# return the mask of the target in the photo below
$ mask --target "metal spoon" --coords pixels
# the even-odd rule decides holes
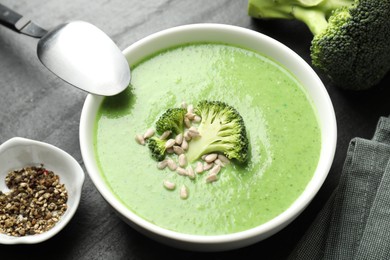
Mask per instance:
[[[48,69],[61,78],[72,85],[93,94],[107,96],[111,96],[120,93],[129,85],[130,79],[130,69],[125,57],[113,41],[102,31],[95,26],[89,23],[81,21],[75,21],[62,24],[49,31],[47,31],[14,11],[0,4],[0,23],[17,32],[40,39],[37,46],[37,54],[39,59]]]

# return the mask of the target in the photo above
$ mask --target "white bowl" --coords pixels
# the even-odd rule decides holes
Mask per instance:
[[[60,182],[64,184],[68,194],[67,209],[63,215],[53,228],[41,234],[21,236],[19,237],[0,234],[0,244],[32,244],[42,242],[52,237],[62,230],[71,219],[75,213],[78,207],[85,175],[81,167],[75,159],[67,153],[60,149],[50,144],[23,138],[16,137],[7,141],[0,145],[0,191],[9,191],[5,184],[5,176],[12,170],[17,170],[27,166],[36,166],[43,164],[45,168],[52,171],[60,177]]]
[[[223,235],[209,236],[183,234],[165,229],[148,222],[135,214],[123,205],[111,192],[100,174],[95,158],[93,146],[93,132],[96,113],[103,99],[101,96],[89,95],[86,100],[82,112],[80,126],[80,138],[81,150],[87,171],[96,187],[105,199],[119,214],[129,224],[136,229],[154,239],[168,245],[179,248],[197,251],[223,251],[243,247],[260,241],[274,234],[283,228],[296,218],[305,208],[317,193],[326,178],[334,157],[336,142],[336,121],[333,106],[324,85],[309,65],[291,49],[271,38],[254,31],[234,26],[217,24],[196,24],[176,27],[153,34],[133,44],[123,51],[130,64],[134,64],[146,57],[163,49],[182,44],[194,42],[212,42],[225,43],[239,46],[259,52],[280,63],[292,73],[301,83],[313,101],[317,111],[322,134],[322,145],[319,163],[313,177],[299,198],[285,211],[273,219],[257,227],[237,233]]]

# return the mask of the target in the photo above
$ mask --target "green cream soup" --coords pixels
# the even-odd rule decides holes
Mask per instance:
[[[94,144],[96,157],[102,174],[107,184],[120,201],[133,212],[152,223],[167,229],[189,234],[206,235],[217,235],[237,232],[252,228],[268,221],[286,210],[303,191],[313,175],[319,159],[321,133],[313,104],[299,82],[281,65],[258,53],[234,46],[202,43],[180,46],[157,53],[132,67],[132,85],[124,92],[117,96],[105,98],[100,108],[96,119]],[[183,100],[194,105],[202,99],[223,101],[236,108],[243,117],[247,130],[250,143],[250,158],[247,165],[239,166],[233,163],[222,169],[217,182],[205,183],[206,173],[198,174],[194,180],[180,175],[168,169],[158,170],[146,146],[139,145],[134,139],[135,135],[144,133],[146,129],[152,127],[161,114],[168,108],[179,107]],[[186,185],[189,191],[189,196],[186,200],[180,199],[179,193],[181,185]],[[164,179],[176,183],[176,189],[170,192],[162,186]]]

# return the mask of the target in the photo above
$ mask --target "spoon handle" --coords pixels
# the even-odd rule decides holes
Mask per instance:
[[[1,4],[0,5],[0,23],[12,29],[17,31],[16,24],[22,17],[21,15],[17,13],[12,10]]]
[[[18,13],[5,6],[1,4],[0,5],[0,24],[1,24],[17,32],[25,34],[33,37],[40,38],[48,32],[44,29],[38,26],[34,23],[28,19],[24,17]]]

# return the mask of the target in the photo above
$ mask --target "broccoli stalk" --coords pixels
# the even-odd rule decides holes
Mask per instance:
[[[223,154],[230,159],[236,159],[238,162],[243,163],[248,159],[248,146],[249,142],[247,138],[244,122],[240,114],[232,107],[223,102],[215,101],[201,101],[195,109],[195,113],[202,118],[198,128],[200,136],[196,137],[191,140],[187,154],[187,158],[189,162],[193,162],[205,154],[214,152],[218,152]]]
[[[256,18],[271,18],[296,19],[305,23],[314,35],[311,47],[311,56],[313,65],[323,71],[337,85],[345,89],[362,90],[375,86],[390,70],[390,1],[386,0],[263,0],[249,0],[248,11],[249,15]]]
[[[314,35],[316,35],[324,30],[328,25],[328,19],[331,15],[333,11],[342,7],[351,5],[355,0],[284,0],[280,1],[264,0],[250,0],[248,10],[249,15],[256,18],[267,18],[290,19],[295,19],[300,20],[306,24]]]

